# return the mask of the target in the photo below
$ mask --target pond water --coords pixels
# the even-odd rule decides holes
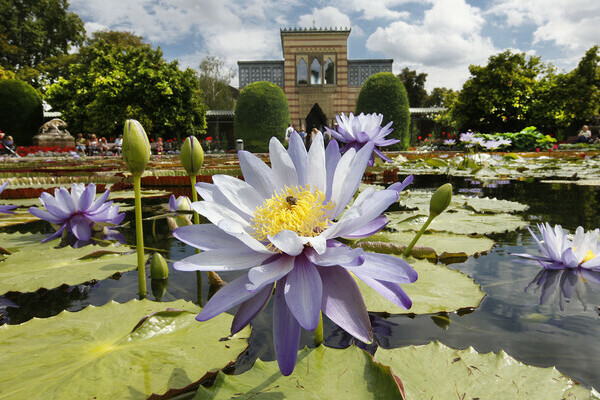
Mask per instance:
[[[449,266],[471,276],[487,295],[476,310],[462,310],[458,313],[431,315],[385,315],[371,313],[376,342],[365,349],[373,353],[377,346],[392,348],[438,340],[454,348],[474,347],[479,353],[504,351],[520,361],[537,366],[556,366],[559,370],[585,385],[600,388],[600,370],[598,360],[600,290],[587,285],[587,298],[583,304],[575,296],[561,308],[557,299],[540,305],[540,292],[525,289],[542,268],[538,264],[521,262],[509,253],[539,253],[527,229],[489,236],[498,243],[486,254]],[[600,227],[600,217],[597,211],[600,204],[600,190],[595,187],[570,184],[547,184],[534,181],[509,181],[486,186],[467,178],[450,178],[456,193],[480,195],[521,202],[530,205],[525,218],[533,224],[542,221],[561,225],[572,232],[579,224],[587,230]],[[137,272],[131,271],[105,280],[24,294],[10,293],[0,297],[0,323],[18,324],[35,317],[50,317],[64,310],[77,311],[91,304],[99,306],[111,301],[124,302],[137,297]],[[230,370],[239,374],[251,367],[255,359],[274,360],[271,320],[271,303],[255,320],[249,347]],[[199,291],[195,273],[176,271],[172,269],[165,294],[150,293],[149,298],[154,300],[159,296],[164,301],[182,299],[205,302],[210,294],[205,274]],[[145,246],[165,250],[165,256],[170,262],[193,254],[193,249],[170,237],[165,220],[157,220],[153,236],[152,221],[144,221]],[[330,322],[325,320],[325,345],[332,347],[348,347],[353,341],[352,337]],[[437,176],[416,176],[411,190],[432,189],[446,182],[449,178]],[[52,228],[45,222],[42,221],[0,229],[5,232],[33,232],[52,233]],[[145,201],[144,218],[160,213],[167,198]],[[304,331],[300,346],[312,346],[313,335]],[[121,229],[129,244],[135,242],[134,229]],[[226,281],[233,280],[237,273],[221,274]],[[125,220],[134,220],[133,212],[129,212]]]

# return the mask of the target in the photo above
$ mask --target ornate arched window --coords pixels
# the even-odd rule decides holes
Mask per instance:
[[[320,84],[322,83],[321,76],[321,65],[320,61],[316,58],[313,58],[311,65],[310,75],[311,77],[311,84]]]
[[[334,84],[335,82],[335,67],[334,63],[331,58],[328,58],[324,65],[324,83],[327,84]]]
[[[306,61],[302,58],[303,59],[300,59],[297,65],[297,83],[300,84],[307,84],[308,70]]]

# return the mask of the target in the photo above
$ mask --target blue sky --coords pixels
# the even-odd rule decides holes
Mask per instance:
[[[76,12],[84,21],[88,33],[103,29],[126,30],[142,36],[152,45],[161,47],[168,60],[178,59],[182,65],[195,68],[206,55],[219,55],[237,72],[237,60],[282,59],[279,30],[283,27],[345,27],[351,27],[352,31],[349,40],[349,55],[350,59],[371,58],[393,58],[395,74],[405,67],[428,73],[427,88],[444,87],[459,89],[469,76],[468,69],[469,64],[485,65],[489,56],[508,49],[538,56],[563,70],[572,70],[587,49],[600,42],[600,0],[335,0],[324,1],[266,0],[70,0],[70,10]],[[237,75],[231,84],[237,86]]]

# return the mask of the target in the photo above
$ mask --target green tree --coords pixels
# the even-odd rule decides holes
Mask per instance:
[[[277,137],[281,142],[284,138],[285,131],[290,119],[288,103],[284,93],[280,87],[270,82],[260,81],[249,84],[241,91],[235,107],[234,128],[236,137],[244,139],[244,148],[251,151],[260,152],[266,151],[271,137]]]
[[[234,109],[235,103],[229,83],[235,75],[235,71],[231,69],[226,70],[224,61],[219,56],[208,56],[202,60],[199,66],[198,75],[198,82],[204,96],[205,103],[209,109],[216,110],[230,110]]]
[[[84,23],[76,14],[68,11],[69,3],[65,0],[0,0],[0,65],[9,70],[16,72],[19,77],[37,85],[38,68],[44,61],[50,57],[66,54],[72,46],[78,46],[82,44],[85,36]]]
[[[540,58],[534,56],[527,58],[525,53],[513,53],[509,50],[490,57],[487,66],[470,65],[469,69],[471,76],[464,85],[452,109],[452,116],[460,129],[471,129],[485,132],[494,131],[500,132],[519,131],[526,127],[535,123],[532,113],[533,105],[536,100],[537,78],[547,72],[547,67],[541,62]]]
[[[16,144],[21,145],[26,145],[31,144],[31,140],[37,133],[39,128],[43,122],[43,114],[42,101],[40,96],[34,88],[23,81],[15,79],[5,79],[0,81],[0,129],[8,135],[12,135]]]
[[[401,140],[396,146],[401,149],[405,149],[409,147],[410,137],[409,129],[410,121],[410,113],[408,99],[406,91],[400,79],[390,72],[382,72],[373,75],[366,80],[362,87],[357,100],[356,113],[379,113],[383,114],[383,119],[382,126],[393,120],[394,130],[390,136]]]
[[[457,91],[443,87],[436,87],[430,93],[425,100],[424,105],[426,107],[448,107],[453,104],[456,99],[458,95]]]
[[[116,136],[121,132],[125,119],[134,118],[145,122],[145,127],[150,135],[168,137],[182,137],[203,133],[206,127],[205,109],[194,71],[190,69],[180,70],[177,62],[166,62],[160,49],[155,50],[148,46],[127,46],[99,40],[81,50],[79,61],[71,66],[68,80],[63,78],[48,88],[46,99],[53,108],[61,112],[71,131],[94,133],[105,136]]]
[[[404,67],[398,77],[402,82],[406,90],[410,107],[423,107],[427,98],[427,93],[425,86],[427,75],[426,73],[418,73],[414,70],[410,70],[408,67]]]

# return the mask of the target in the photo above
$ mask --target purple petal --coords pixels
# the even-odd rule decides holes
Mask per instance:
[[[412,183],[414,179],[413,175],[409,175],[409,176],[402,181],[403,182],[398,182],[391,185],[386,189],[389,190],[394,190],[398,192],[399,193],[405,189],[406,187]]]
[[[281,143],[277,138],[273,137],[269,143],[269,153],[273,172],[274,186],[276,189],[280,189],[286,186],[298,186],[298,176],[294,164],[289,155]]]
[[[285,300],[284,290],[285,282],[285,278],[277,283],[275,290],[275,295],[273,313],[273,337],[276,356],[281,373],[285,376],[290,375],[294,369],[297,357],[301,327],[289,309]]]
[[[412,283],[416,281],[418,277],[417,272],[405,261],[398,257],[386,254],[371,253],[367,251],[363,264],[359,266],[346,266],[342,264],[347,270],[353,273],[369,277],[373,279],[395,283]]]
[[[326,267],[326,266],[341,265],[361,265],[364,261],[364,256],[365,252],[360,248],[353,248],[343,245],[344,246],[328,247],[324,253],[319,255],[316,252],[309,249],[306,254],[309,258],[310,262],[316,265]]]
[[[173,236],[177,239],[193,247],[203,250],[213,250],[219,248],[227,247],[246,246],[236,238],[228,234],[213,224],[199,224],[197,225],[192,225],[176,228],[173,232]]]
[[[296,233],[289,230],[283,230],[273,236],[268,235],[268,239],[270,240],[272,244],[285,253],[292,256],[297,256],[303,251],[304,247],[304,242]]]
[[[77,211],[83,211],[87,210],[92,204],[94,200],[96,192],[96,188],[94,184],[90,183],[84,190],[79,198],[77,206]]]
[[[28,210],[31,214],[39,218],[54,224],[59,225],[63,223],[64,223],[65,219],[64,218],[60,218],[52,214],[47,211],[34,207],[30,207]]]
[[[76,205],[74,202],[73,198],[69,192],[63,187],[61,187],[56,194],[56,198],[58,202],[61,206],[61,208],[67,212],[72,213],[76,212]]]
[[[398,306],[408,310],[412,307],[412,301],[399,285],[394,283],[376,280],[360,274],[356,274],[356,276],[384,297],[390,301]]]
[[[41,243],[45,243],[49,241],[53,240],[58,237],[60,237],[63,233],[66,227],[67,223],[65,223],[54,233],[48,237],[42,240]]]
[[[334,140],[331,140],[326,149],[326,175],[327,179],[326,184],[326,200],[329,201],[331,196],[332,184],[336,168],[341,156],[338,143]]]
[[[285,299],[288,307],[300,325],[305,329],[310,331],[315,330],[319,322],[323,287],[320,276],[314,265],[304,256],[295,257],[296,262],[291,272],[287,275],[285,283]]]
[[[176,212],[178,208],[177,205],[175,196],[172,194],[170,195],[168,206],[169,204],[169,211],[174,212]]]
[[[294,267],[294,257],[284,255],[279,256],[275,256],[264,263],[249,270],[248,277],[251,282],[248,286],[247,289],[252,291],[267,284],[277,281],[289,273]]]
[[[270,299],[273,289],[274,284],[270,284],[259,291],[255,293],[255,295],[241,304],[234,317],[231,328],[231,333],[232,335],[240,331],[254,319],[260,311],[262,311]]]
[[[94,201],[87,211],[91,213],[96,211],[105,203],[108,198],[110,191],[106,190],[100,197]]]
[[[358,339],[366,343],[371,343],[373,338],[370,322],[367,310],[357,285],[351,275],[343,267],[333,266],[332,267],[318,268],[322,281],[323,287],[322,310],[330,319],[353,336]]]
[[[81,215],[74,215],[69,221],[70,228],[76,238],[83,241],[88,241],[91,237],[91,225],[89,221],[85,217]]]
[[[307,169],[308,157],[307,151],[303,141],[298,133],[294,131],[289,139],[289,144],[288,153],[294,165],[298,175],[298,185],[307,185],[306,174],[307,170],[310,171],[310,169]]]
[[[271,256],[271,254],[258,253],[244,246],[240,246],[236,248],[221,248],[204,252],[190,256],[174,263],[173,265],[176,270],[187,271],[232,271],[251,268],[260,264]]]
[[[42,203],[50,213],[59,218],[65,220],[69,218],[71,214],[58,203],[56,199],[46,192],[40,194],[40,199]],[[55,191],[58,192],[58,189]]]
[[[344,235],[345,238],[363,238],[368,237],[378,232],[386,226],[390,222],[385,215],[381,215],[370,222],[365,225],[361,228],[349,234]]]
[[[17,206],[15,205],[0,205],[0,213],[13,214],[15,213],[12,211],[10,211],[17,208]]]
[[[248,300],[257,294],[246,290],[246,286],[249,282],[247,276],[244,275],[228,283],[215,293],[196,317],[196,320],[203,322],[210,319],[231,308]]]

